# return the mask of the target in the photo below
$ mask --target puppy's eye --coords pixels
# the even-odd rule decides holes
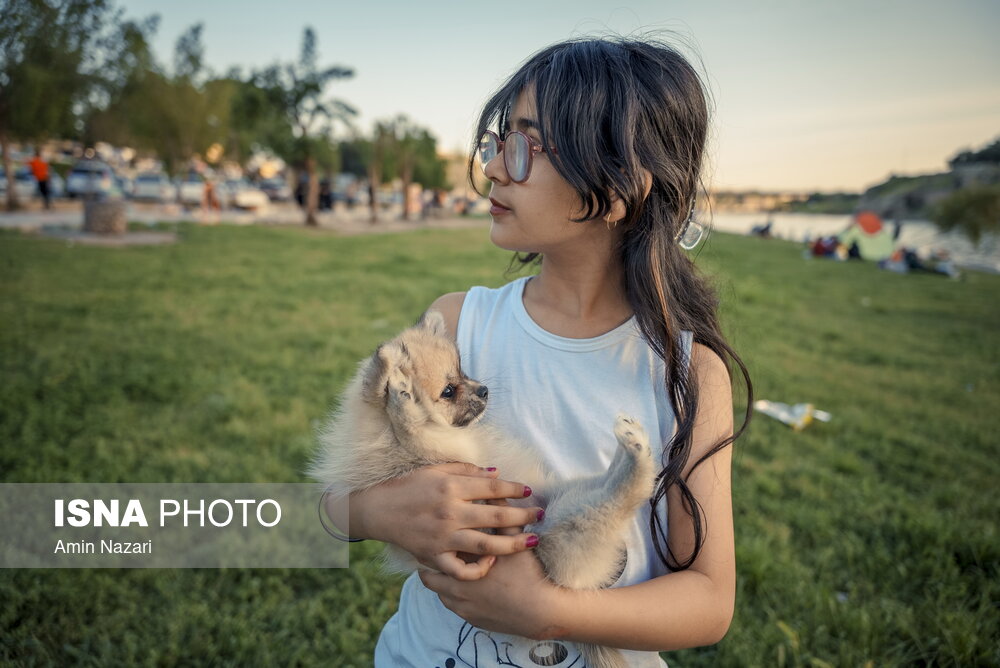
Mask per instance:
[[[456,389],[454,385],[448,384],[441,394],[441,398],[449,399],[453,398],[455,393],[455,389]]]

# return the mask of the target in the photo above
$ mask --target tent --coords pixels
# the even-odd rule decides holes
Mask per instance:
[[[889,257],[893,252],[894,241],[892,235],[886,228],[878,215],[870,211],[863,211],[856,215],[849,226],[837,236],[838,240],[849,248],[856,241],[863,260],[878,261]]]

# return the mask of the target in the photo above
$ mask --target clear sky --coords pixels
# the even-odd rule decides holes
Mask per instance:
[[[304,2],[134,0],[122,4],[129,17],[162,16],[154,47],[162,62],[172,62],[173,43],[188,26],[202,21],[207,63],[219,74],[236,65],[248,69],[297,58],[305,25],[317,31],[320,64],[353,66],[356,77],[331,87],[330,93],[360,110],[357,125],[367,133],[373,121],[403,113],[432,131],[445,151],[467,146],[477,111],[490,92],[534,51],[561,39],[602,32],[673,31],[696,48],[715,103],[710,172],[714,188],[756,188],[768,190],[860,190],[891,175],[943,171],[947,159],[961,148],[978,148],[1000,135],[1000,4],[995,0],[839,2],[776,0],[751,2],[628,0],[619,3],[590,0],[477,3],[434,0],[352,3],[335,0]]]

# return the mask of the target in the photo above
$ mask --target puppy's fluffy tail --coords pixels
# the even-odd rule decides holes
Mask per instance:
[[[617,649],[598,645],[588,644],[578,644],[585,661],[586,668],[628,668],[625,658],[621,651]]]

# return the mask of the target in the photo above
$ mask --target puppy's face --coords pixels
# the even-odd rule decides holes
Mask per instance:
[[[411,429],[427,423],[445,426],[464,427],[479,418],[485,410],[487,398],[487,388],[466,376],[461,370],[459,353],[453,342],[447,338],[443,319],[439,313],[432,311],[427,313],[422,321],[381,346],[369,361],[364,384],[365,400],[385,407],[390,419],[398,425]]]

